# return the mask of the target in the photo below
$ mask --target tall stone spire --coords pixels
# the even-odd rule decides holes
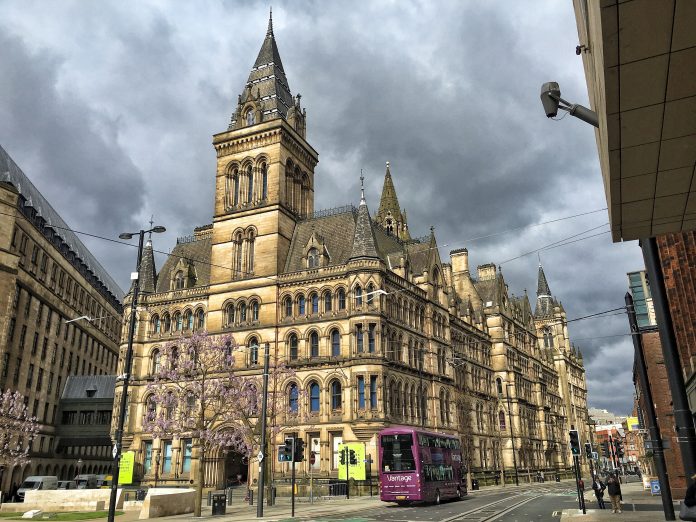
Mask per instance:
[[[139,282],[139,292],[144,293],[154,293],[156,288],[157,276],[154,258],[153,248],[151,239],[148,239],[144,247],[141,262],[139,269],[139,274],[138,278]],[[133,290],[133,285],[132,283],[129,292],[130,294]]]
[[[368,208],[364,196],[363,177],[361,172],[361,199],[356,220],[353,244],[350,259],[348,260],[370,258],[379,258],[376,247],[376,243]]]
[[[537,293],[537,297],[542,296],[551,296],[551,292],[541,263],[540,262],[538,269],[538,280]]]
[[[299,100],[294,100],[289,87],[273,32],[272,11],[269,16],[267,32],[256,60],[252,68],[243,92],[239,97],[237,109],[233,115],[229,128],[233,129],[237,127],[240,119],[245,117],[247,109],[245,106],[252,102],[256,111],[253,123],[258,123],[276,118],[286,119],[289,108],[299,105]]]
[[[390,163],[386,161],[386,172],[378,211],[374,220],[392,235],[394,235],[404,240],[410,239],[405,211],[401,211],[390,170]]]
[[[540,262],[538,271],[537,300],[534,315],[538,317],[542,317],[552,315],[556,301],[552,295],[541,263]]]

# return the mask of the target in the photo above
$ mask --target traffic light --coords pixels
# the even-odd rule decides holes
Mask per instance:
[[[342,448],[339,453],[339,461],[341,465],[345,465],[346,461],[346,448]]]
[[[570,430],[569,433],[570,442],[571,450],[573,456],[579,456],[581,452],[578,431],[576,430]]]
[[[357,459],[355,450],[351,449],[349,451],[349,461],[350,465],[356,465],[357,463]]]
[[[624,449],[622,444],[620,440],[615,438],[614,443],[615,450],[615,454],[618,458],[622,458],[624,455]]]
[[[285,438],[283,450],[284,456],[284,461],[291,462],[293,457],[293,446],[294,440],[291,436],[287,438]]]
[[[609,442],[608,441],[604,441],[603,443],[602,441],[602,456],[606,458],[610,458]]]
[[[592,447],[591,443],[587,442],[584,446],[585,446],[585,453],[587,458],[592,458]]]
[[[295,441],[295,451],[293,457],[294,462],[302,462],[304,459],[304,447],[305,441],[300,438]]]

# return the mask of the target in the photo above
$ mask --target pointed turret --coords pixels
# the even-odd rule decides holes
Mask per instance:
[[[299,99],[293,99],[284,70],[273,32],[272,12],[270,13],[267,32],[259,53],[249,75],[244,91],[239,97],[237,109],[233,115],[229,128],[233,129],[242,126],[254,124],[280,117],[286,119],[288,111],[291,107],[299,106]],[[252,116],[247,115],[251,110]]]
[[[378,211],[375,218],[376,223],[380,224],[390,235],[394,235],[403,240],[409,240],[410,236],[406,219],[406,213],[401,211],[390,170],[390,163],[386,161],[386,172]]]
[[[542,265],[539,263],[538,274],[537,299],[534,315],[537,317],[541,317],[550,316],[554,311],[554,307],[557,303],[553,297],[544,272]]]
[[[157,280],[157,275],[155,265],[153,248],[151,239],[148,239],[143,249],[140,267],[139,268],[139,293],[154,293],[155,291]],[[131,294],[133,290],[133,285],[132,283],[128,293]]]
[[[369,258],[379,258],[376,247],[376,242],[368,209],[364,195],[364,188],[361,188],[361,199],[357,215],[352,250],[349,260]],[[363,180],[361,175],[361,185]]]

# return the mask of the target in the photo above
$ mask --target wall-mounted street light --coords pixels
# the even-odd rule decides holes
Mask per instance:
[[[545,113],[548,118],[552,118],[556,117],[559,109],[567,111],[571,115],[596,127],[599,127],[597,114],[593,111],[579,104],[572,104],[561,98],[559,85],[555,82],[547,82],[542,85],[540,97]]]
[[[81,469],[83,464],[83,461],[80,457],[77,462],[77,474],[75,478],[76,488],[79,488],[79,477],[81,473]]]
[[[130,312],[130,319],[126,357],[123,368],[123,382],[118,423],[115,435],[115,445],[113,451],[112,479],[108,518],[108,522],[114,522],[121,453],[121,447],[126,414],[128,388],[133,355],[133,345],[136,323],[136,318],[139,290],[139,275],[142,257],[144,239],[145,233],[161,233],[167,230],[162,226],[156,226],[148,230],[141,230],[136,233],[123,233],[119,235],[120,239],[127,240],[132,239],[135,235],[139,235],[139,240],[136,269],[130,276],[133,283],[133,291]]]

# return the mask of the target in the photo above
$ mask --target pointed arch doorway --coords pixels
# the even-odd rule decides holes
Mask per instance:
[[[248,482],[249,470],[249,460],[246,455],[230,449],[228,450],[223,450],[223,477],[224,487],[231,487],[246,486]]]

